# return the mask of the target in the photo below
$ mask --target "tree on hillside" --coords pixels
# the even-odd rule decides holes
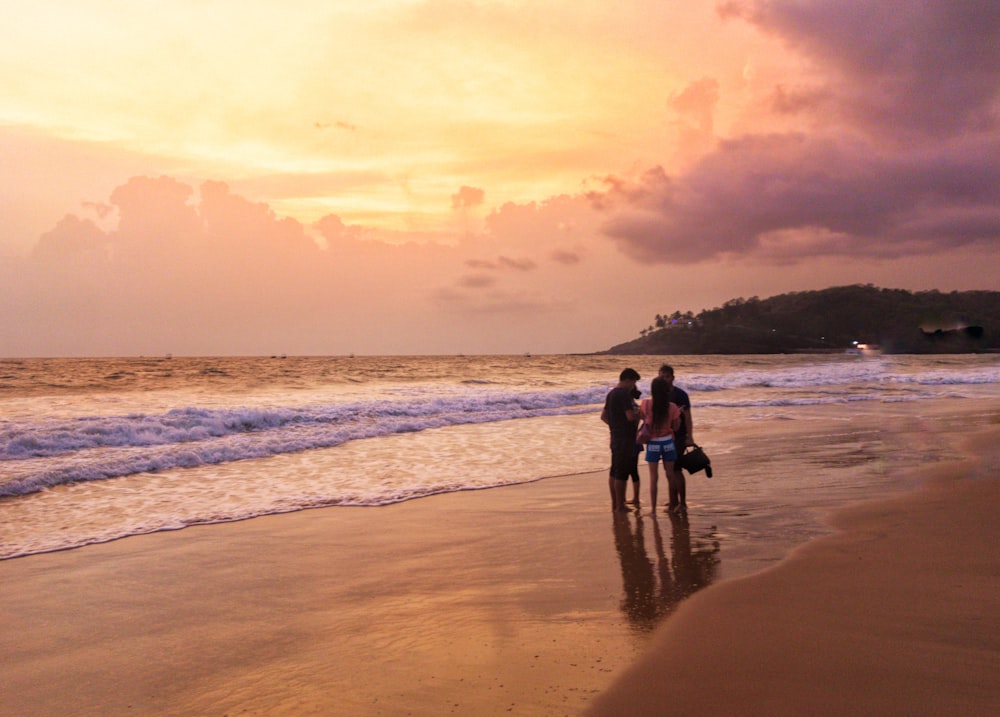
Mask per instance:
[[[981,291],[944,293],[933,291],[911,293],[900,289],[881,289],[868,284],[828,288],[820,291],[791,292],[762,300],[758,297],[730,299],[721,306],[697,314],[675,311],[670,315],[657,314],[654,323],[642,332],[641,339],[616,347],[611,350],[632,353],[771,353],[797,351],[842,350],[859,343],[881,345],[885,351],[911,353],[998,350],[1000,346],[1000,292]],[[690,331],[673,331],[678,326],[685,326]]]

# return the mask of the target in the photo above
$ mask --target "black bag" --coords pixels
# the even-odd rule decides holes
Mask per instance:
[[[710,459],[698,445],[694,444],[692,447],[682,454],[678,461],[681,468],[692,474],[704,470],[706,473],[706,477],[711,478],[713,476]]]

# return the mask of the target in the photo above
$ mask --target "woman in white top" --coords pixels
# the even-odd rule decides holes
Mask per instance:
[[[656,377],[651,384],[651,397],[642,401],[640,407],[641,417],[650,430],[650,437],[646,445],[646,460],[649,466],[650,476],[650,496],[653,513],[656,509],[658,490],[658,467],[661,460],[665,463],[665,471],[670,471],[674,461],[678,458],[674,440],[674,432],[680,426],[681,414],[679,407],[670,401],[670,383],[664,379]]]

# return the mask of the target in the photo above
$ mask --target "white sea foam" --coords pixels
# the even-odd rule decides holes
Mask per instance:
[[[260,359],[179,359],[157,363],[130,361],[48,363],[25,361],[8,369],[0,394],[0,546],[0,557],[50,550],[138,533],[327,505],[383,505],[442,492],[483,488],[600,469],[607,461],[606,429],[596,416],[620,368],[633,364],[646,378],[639,384],[645,396],[661,360],[657,357],[485,357],[397,358],[387,359],[309,359],[268,362]],[[940,397],[971,398],[996,394],[1000,381],[1000,358],[996,357],[689,357],[675,361],[679,385],[690,393],[701,428],[731,417],[760,421],[776,417],[808,420],[810,406],[911,402]],[[573,450],[567,450],[564,435],[574,435]]]
[[[348,400],[325,404],[212,407],[188,406],[156,414],[90,415],[52,420],[17,420],[0,422],[0,465],[4,466],[0,495],[21,495],[64,483],[108,479],[139,473],[217,464],[337,446],[351,441],[456,425],[468,425],[544,416],[572,415],[596,411],[608,389],[606,385],[542,391],[508,390],[487,385],[488,381],[464,381],[446,386],[412,386],[399,397],[382,400]],[[820,362],[797,366],[689,374],[684,383],[699,407],[732,408],[802,406],[868,401],[911,401],[943,395],[927,388],[974,386],[1000,383],[1000,367],[993,365],[903,373],[878,360],[852,363]]]

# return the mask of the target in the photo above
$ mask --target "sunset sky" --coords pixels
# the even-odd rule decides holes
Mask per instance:
[[[713,308],[731,299],[859,283],[915,290],[1000,289],[1000,9],[995,0],[619,0],[131,0],[0,0],[0,356],[509,353],[590,352],[633,338],[660,313]]]

